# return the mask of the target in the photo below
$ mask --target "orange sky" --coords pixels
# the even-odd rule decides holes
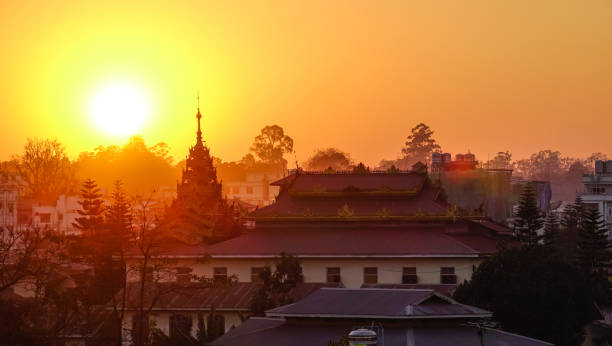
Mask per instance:
[[[195,92],[201,91],[205,135],[214,155],[233,161],[245,154],[257,131],[267,124],[279,124],[295,140],[298,159],[303,162],[317,147],[335,146],[372,165],[382,158],[396,158],[407,134],[420,121],[432,126],[442,147],[452,152],[472,150],[481,159],[500,150],[510,150],[517,159],[540,149],[554,149],[571,156],[584,156],[597,150],[612,154],[612,2],[608,0],[570,1],[557,0],[543,1],[249,1],[4,1],[0,5],[0,160],[20,152],[26,137],[55,137],[63,142],[72,156],[101,144],[122,144],[127,139],[107,135],[94,126],[87,107],[95,91],[111,81],[129,80],[150,96],[152,113],[141,133],[148,143],[167,141],[176,157],[183,158],[195,137]]]

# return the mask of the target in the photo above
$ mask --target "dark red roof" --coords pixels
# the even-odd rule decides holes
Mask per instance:
[[[273,227],[251,230],[242,235],[213,245],[177,246],[165,254],[179,256],[201,256],[207,254],[213,257],[277,257],[282,251],[302,257],[359,257],[363,256],[380,257],[420,257],[427,256],[438,257],[475,257],[496,252],[497,239],[493,235],[473,234],[466,222],[456,223],[412,223],[389,226],[356,224],[352,225],[340,225],[308,224],[301,227]]]
[[[384,173],[380,172],[364,174],[344,173],[316,173],[302,172],[297,174],[294,181],[291,185],[291,189],[297,191],[311,191],[323,189],[326,191],[344,191],[345,189],[374,190],[385,188],[392,190],[417,190],[422,187],[427,178],[427,174],[411,172],[391,173]]]
[[[451,205],[440,199],[439,189],[428,184],[427,173],[408,172],[396,173],[370,173],[366,174],[346,173],[295,173],[276,182],[282,188],[274,204],[255,211],[250,215],[254,217],[313,216],[337,216],[340,210],[347,207],[356,216],[374,216],[378,215],[401,216],[422,214],[429,215],[444,215]]]
[[[176,309],[188,309],[200,311],[209,310],[213,305],[217,310],[248,311],[251,300],[262,284],[247,282],[240,282],[223,285],[221,284],[213,286],[209,284],[164,282],[165,283],[149,284],[146,289],[145,306],[149,306],[155,296],[159,297],[152,309],[165,311]],[[288,293],[295,302],[323,287],[340,287],[339,284],[317,283],[300,283]],[[127,284],[128,292],[126,309],[137,309],[139,301],[139,283],[131,282]],[[121,292],[117,295],[121,297]]]

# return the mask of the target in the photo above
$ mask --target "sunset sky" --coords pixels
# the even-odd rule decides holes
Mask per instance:
[[[470,149],[480,160],[501,150],[510,150],[517,159],[542,149],[560,150],[565,155],[584,156],[599,150],[612,156],[612,0],[567,1],[559,0],[542,1],[205,1],[4,1],[0,2],[0,161],[20,152],[27,137],[59,138],[72,157],[100,145],[123,144],[132,132],[138,131],[150,145],[165,140],[178,160],[183,158],[195,140],[196,94],[200,91],[204,134],[213,154],[227,160],[240,160],[263,125],[278,124],[294,139],[298,160],[303,162],[316,148],[333,146],[349,152],[354,158],[374,166],[381,158],[396,158],[411,128],[421,121],[431,126],[442,148],[453,153]],[[110,87],[128,85],[146,109],[140,130],[109,131],[96,122],[95,101]]]

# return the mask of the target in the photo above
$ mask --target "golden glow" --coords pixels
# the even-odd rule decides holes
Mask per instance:
[[[343,1],[244,1],[6,0],[0,2],[0,148],[0,161],[20,152],[27,137],[59,138],[72,157],[101,145],[121,144],[125,142],[95,125],[90,109],[92,98],[114,78],[131,81],[150,103],[148,117],[139,132],[149,144],[165,141],[176,159],[183,159],[195,141],[197,92],[201,95],[203,134],[214,155],[227,160],[240,160],[261,128],[271,124],[281,125],[294,140],[298,161],[304,161],[316,148],[332,146],[351,153],[353,158],[374,166],[383,158],[396,158],[411,128],[422,121],[431,126],[442,148],[455,153],[469,150],[483,160],[499,151],[510,150],[516,160],[542,149],[560,150],[565,155],[584,157],[594,151],[612,152],[609,138],[612,125],[612,28],[612,0],[571,1],[543,0],[534,2],[497,0],[452,1],[359,0]]]
[[[109,134],[118,136],[133,135],[143,128],[142,127],[150,113],[150,104],[144,93],[138,88],[128,83],[112,83],[105,86],[96,92],[91,101],[90,106],[90,112],[93,120],[98,128]]]

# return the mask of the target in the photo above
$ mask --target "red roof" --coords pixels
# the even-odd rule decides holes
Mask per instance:
[[[277,257],[282,251],[302,257],[460,257],[475,257],[496,252],[497,239],[492,235],[473,233],[466,222],[456,223],[411,223],[393,226],[356,224],[352,225],[334,225],[314,224],[298,226],[259,228],[249,231],[242,235],[213,245],[176,246],[166,253],[177,256],[200,256],[207,254],[213,257]]]
[[[218,310],[248,311],[251,300],[261,285],[257,283],[245,282],[230,283],[213,286],[201,283],[186,283],[164,282],[165,283],[149,284],[146,288],[145,306],[149,306],[156,294],[158,298],[152,310],[163,310],[183,309],[203,311],[208,310],[213,306]],[[339,284],[315,283],[300,283],[288,293],[295,302],[309,295],[322,287],[340,287]],[[128,290],[126,309],[138,309],[140,282],[130,282],[127,286]],[[117,294],[121,298],[121,291]]]

